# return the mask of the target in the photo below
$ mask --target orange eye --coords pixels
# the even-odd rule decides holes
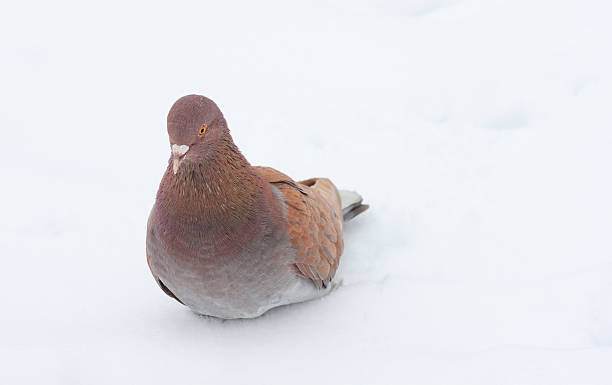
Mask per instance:
[[[200,128],[199,135],[201,136],[206,132],[207,128],[207,126],[206,125],[202,125],[201,130]]]

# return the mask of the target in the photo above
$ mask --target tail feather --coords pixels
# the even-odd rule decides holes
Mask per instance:
[[[344,190],[339,190],[342,205],[343,217],[345,222],[346,222],[365,211],[369,208],[369,205],[363,203],[363,198],[357,193],[352,191]]]

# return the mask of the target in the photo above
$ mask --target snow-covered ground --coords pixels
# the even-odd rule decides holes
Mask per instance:
[[[478,0],[402,0],[381,2],[357,0],[158,3],[31,1],[0,5],[0,173],[0,254],[3,262],[0,289],[0,384],[193,384],[233,382],[239,384],[612,384],[612,34],[610,1]],[[339,187],[359,190],[372,208],[346,227],[344,254],[338,276],[345,284],[325,299],[273,310],[257,320],[224,322],[196,316],[161,293],[148,271],[144,252],[145,222],[169,154],[164,117],[175,99],[190,92],[211,96],[224,111],[237,144],[252,163],[272,166],[298,178],[329,176]]]

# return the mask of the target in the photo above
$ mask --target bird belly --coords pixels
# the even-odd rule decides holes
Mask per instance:
[[[259,295],[249,296],[249,298],[236,298],[233,296],[226,298],[213,298],[201,295],[194,298],[188,306],[197,314],[217,317],[226,319],[255,318],[260,316],[269,310],[280,306],[302,302],[321,297],[330,291],[326,289],[318,289],[310,282],[294,275],[281,286],[270,288],[272,290],[263,290],[261,285],[257,287]]]
[[[203,259],[191,258],[186,260],[171,257],[163,248],[149,247],[149,264],[154,275],[171,294],[197,314],[227,319],[242,318],[255,318],[275,307],[305,301],[323,296],[329,291],[325,289],[319,289],[309,280],[299,277],[290,266],[295,252],[289,245],[260,255],[245,255],[224,263],[213,260],[204,263]]]

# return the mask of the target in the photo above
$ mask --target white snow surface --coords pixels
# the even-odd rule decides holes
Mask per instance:
[[[0,283],[0,384],[223,384],[612,384],[612,26],[610,1],[480,0],[167,2],[69,2],[61,1],[4,2],[0,9],[0,122],[1,126],[0,247],[3,274]],[[237,144],[252,164],[272,166],[298,179],[326,175],[340,188],[358,191],[372,207],[346,226],[344,255],[337,276],[344,284],[324,299],[276,309],[255,320],[222,321],[195,315],[165,295],[154,282],[145,259],[145,223],[170,154],[165,126],[166,113],[177,98],[191,92],[210,96],[223,110]]]

